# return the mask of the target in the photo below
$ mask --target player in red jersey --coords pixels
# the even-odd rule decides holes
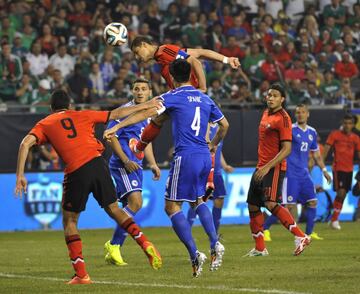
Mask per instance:
[[[344,116],[341,130],[335,130],[328,136],[324,149],[323,156],[324,162],[331,148],[334,152],[334,159],[332,167],[333,171],[333,188],[336,192],[336,196],[333,203],[334,211],[329,225],[334,229],[340,230],[341,228],[338,220],[347,192],[351,189],[354,160],[354,153],[357,153],[358,158],[360,158],[360,140],[358,135],[352,132],[354,125],[354,117],[349,114]]]
[[[200,49],[180,48],[178,45],[166,44],[158,46],[153,44],[153,43],[148,37],[142,36],[137,36],[133,41],[131,45],[131,49],[137,59],[144,62],[148,62],[153,59],[154,60],[161,65],[161,74],[171,89],[174,89],[174,87],[169,70],[169,66],[172,61],[179,58],[186,59],[191,64],[192,68],[190,79],[191,84],[196,88],[197,88],[204,92],[206,91],[206,81],[202,65],[198,58],[203,58],[230,64],[231,67],[235,69],[240,67],[239,59],[235,57],[227,57],[214,51],[206,49]]]
[[[285,158],[291,153],[292,129],[292,125],[291,120],[288,114],[281,106],[285,100],[285,91],[280,85],[274,84],[270,88],[266,97],[267,107],[262,116],[259,127],[258,162],[257,166],[250,183],[247,200],[250,218],[250,227],[256,246],[245,256],[265,256],[269,254],[265,246],[263,229],[264,217],[260,209],[263,205],[274,215],[278,218],[281,222],[295,237],[295,248],[294,255],[299,255],[310,242],[310,238],[303,233],[294,220],[288,209],[280,205],[283,179],[286,171],[286,162]]]
[[[70,98],[64,90],[57,90],[51,96],[51,106],[53,113],[37,123],[33,129],[25,136],[20,145],[17,165],[15,194],[21,197],[27,188],[27,181],[24,175],[24,168],[29,149],[36,144],[41,145],[47,142],[51,144],[65,163],[62,206],[63,210],[63,222],[65,238],[75,275],[67,284],[90,284],[91,280],[86,270],[82,252],[82,244],[77,226],[78,219],[81,211],[85,210],[88,195],[92,192],[99,205],[122,227],[130,234],[141,247],[149,259],[151,266],[155,269],[161,268],[162,262],[161,257],[154,246],[143,234],[140,229],[124,211],[118,207],[116,193],[107,163],[101,155],[104,149],[102,143],[95,138],[94,131],[95,124],[100,123],[104,124],[111,120],[127,116],[137,111],[158,108],[160,104],[155,100],[129,107],[119,108],[112,111],[93,111],[89,110],[81,111],[70,110]]]

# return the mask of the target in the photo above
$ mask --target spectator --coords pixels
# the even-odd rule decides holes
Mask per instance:
[[[68,78],[66,82],[66,86],[69,91],[74,99],[75,103],[79,100],[82,94],[83,88],[88,87],[90,87],[91,83],[91,82],[87,77],[82,74],[82,69],[80,64],[76,64],[74,69],[74,73],[69,77]]]
[[[243,15],[238,15],[234,17],[234,26],[228,29],[227,34],[229,36],[233,36],[237,39],[236,40],[245,42],[249,40],[249,34],[247,30],[244,25],[244,22],[245,20]]]
[[[265,54],[261,52],[260,51],[260,47],[258,43],[259,42],[252,42],[250,46],[250,54],[246,55],[242,62],[242,67],[247,74],[254,75],[258,69],[261,62],[265,60]]]
[[[304,94],[303,103],[310,105],[322,105],[324,104],[324,100],[322,95],[320,91],[318,89],[316,85],[313,81],[308,81],[307,84],[307,88],[305,93]]]
[[[112,80],[115,76],[119,68],[118,58],[111,48],[107,48],[104,52],[103,58],[102,59],[100,63],[100,69],[103,81],[105,91],[109,89],[109,85]]]
[[[358,73],[359,73],[358,68],[356,64],[350,60],[350,55],[346,50],[342,55],[342,61],[338,61],[335,65],[335,72],[339,78],[349,78],[351,79],[357,77]]]
[[[260,72],[263,77],[270,82],[274,82],[278,81],[283,80],[284,70],[284,66],[273,58],[272,54],[268,54],[265,61],[261,64],[260,68]]]
[[[326,5],[324,8],[323,12],[323,16],[325,20],[329,18],[329,17],[333,17],[334,19],[335,24],[339,27],[344,24],[345,24],[346,18],[346,8],[341,3],[340,5],[340,0],[331,0],[331,4]]]
[[[55,69],[59,69],[60,70],[63,77],[65,78],[73,71],[74,67],[74,61],[72,57],[68,54],[67,53],[67,48],[66,44],[61,44],[58,46],[57,53],[53,55],[52,55],[49,61],[49,64],[53,66]]]
[[[159,41],[160,39],[160,28],[161,22],[159,12],[159,7],[156,1],[152,0],[148,3],[147,7],[147,11],[144,17],[143,21],[149,25],[150,30],[150,34],[154,40]]]
[[[266,13],[271,15],[273,18],[277,18],[278,14],[278,12],[284,8],[283,5],[283,1],[281,0],[265,0],[265,5]]]
[[[304,80],[305,76],[305,64],[298,58],[300,57],[296,57],[293,63],[291,68],[287,69],[285,72],[285,79],[286,81],[295,80],[300,80],[300,81]]]
[[[22,70],[22,66],[20,58],[15,55],[11,54],[11,48],[9,43],[4,42],[1,44],[0,65],[0,77],[1,75],[0,84],[0,100],[8,102],[16,102],[15,93],[17,83],[21,80],[23,72]]]
[[[62,75],[62,72],[58,69],[54,69],[52,73],[52,79],[50,82],[50,86],[52,91],[60,89],[66,90],[66,88],[64,84],[64,79]]]
[[[74,4],[74,12],[70,14],[69,13],[68,20],[70,24],[70,25],[84,27],[90,27],[91,23],[91,17],[90,13],[86,10],[86,1],[82,0],[76,0]]]
[[[94,62],[91,67],[91,71],[89,75],[89,78],[91,82],[91,92],[98,98],[102,98],[102,97],[105,93],[105,89],[104,78],[101,71],[100,70],[99,64],[96,62]]]
[[[32,101],[32,97],[33,87],[31,83],[30,76],[27,74],[23,74],[23,75],[22,79],[20,83],[18,83],[15,95],[17,100],[20,104],[26,105],[30,105]]]
[[[24,25],[23,28],[22,35],[21,37],[23,46],[28,50],[30,50],[33,43],[37,36],[37,34],[31,25]]]
[[[31,47],[31,51],[26,57],[30,64],[30,70],[33,75],[38,76],[39,76],[45,73],[45,71],[49,64],[48,56],[46,54],[42,54],[41,51],[41,46],[39,42],[35,41],[32,45]]]
[[[214,78],[216,79],[213,79],[208,90],[208,95],[214,100],[220,103],[222,99],[223,100],[226,100],[230,98],[227,92],[222,85],[221,81],[222,80]]]
[[[12,50],[11,49],[12,53],[13,54],[20,58],[20,59],[25,57],[28,53],[28,49],[22,45],[22,36],[19,32],[15,33],[15,35]]]
[[[291,57],[286,50],[284,50],[282,42],[278,40],[274,40],[273,43],[273,50],[272,55],[274,59],[275,60],[280,63],[286,68],[291,60]]]
[[[50,83],[48,80],[44,79],[39,82],[39,86],[38,88],[33,90],[32,94],[31,103],[34,106],[31,108],[31,112],[42,113],[49,113],[50,111],[50,96],[51,98],[50,91]]]
[[[70,26],[67,20],[67,10],[64,8],[60,8],[57,13],[50,17],[49,21],[50,25],[53,29],[53,31],[54,35],[58,37],[60,42],[61,43],[65,43],[69,36],[69,32]]]
[[[178,14],[178,7],[176,3],[175,2],[171,2],[168,7],[163,19],[163,23],[160,27],[161,35],[161,39],[162,41],[164,37],[166,38],[170,38],[173,42],[176,37],[177,36],[181,35],[181,20]]]
[[[106,93],[106,102],[111,104],[114,106],[118,106],[127,103],[129,100],[131,95],[129,89],[126,89],[123,79],[117,78],[114,82],[114,86],[111,90]]]
[[[296,80],[291,80],[289,84],[290,86],[288,90],[289,94],[289,104],[293,105],[297,105],[305,102],[305,94],[303,90],[302,91],[303,88],[300,80],[298,79],[294,79]]]
[[[331,71],[329,70],[328,70],[324,72],[324,82],[321,86],[320,89],[324,97],[325,104],[334,104],[336,101],[335,97],[336,93],[340,90],[341,84],[339,80],[335,79]]]
[[[15,28],[11,26],[10,20],[8,16],[4,16],[1,20],[1,25],[0,36],[1,40],[4,36],[7,36],[9,44],[10,43],[12,43],[16,32]]]
[[[238,59],[243,59],[245,56],[245,52],[241,50],[240,46],[237,44],[236,37],[232,35],[229,35],[227,38],[227,44],[226,46],[221,48],[220,51],[220,53],[226,56],[232,56],[240,58]]]
[[[208,39],[207,41],[209,48],[217,52],[219,52],[224,45],[226,44],[226,40],[225,36],[223,32],[223,28],[220,22],[217,22],[213,24],[208,35]],[[230,56],[235,56],[233,55],[232,55]]]
[[[184,43],[186,47],[193,47],[200,46],[203,44],[204,40],[204,29],[198,22],[198,17],[196,12],[192,11],[189,15],[188,20],[188,24],[185,25],[182,30]]]
[[[351,88],[350,83],[350,79],[348,78],[343,78],[341,82],[341,87],[338,93],[336,93],[337,103],[340,104],[348,106],[349,105],[355,100],[355,96]]]
[[[82,49],[87,48],[88,50],[89,43],[89,39],[85,34],[85,28],[81,26],[78,26],[76,30],[76,35],[70,36],[68,44],[70,49],[70,52],[72,56],[77,55],[81,52]]]
[[[340,31],[335,25],[335,18],[331,16],[330,16],[325,19],[325,25],[322,30],[328,30],[330,34],[332,40],[334,41],[340,38]]]
[[[39,39],[43,52],[50,56],[54,54],[58,44],[58,38],[52,34],[52,30],[51,26],[47,23],[44,23],[42,27],[42,35]]]

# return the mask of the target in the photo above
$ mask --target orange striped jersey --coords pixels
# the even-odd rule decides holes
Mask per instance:
[[[275,157],[279,152],[281,148],[281,141],[292,141],[292,124],[291,119],[287,112],[283,108],[274,113],[269,113],[269,109],[266,109],[263,114],[260,122],[259,129],[258,161],[257,168],[259,168],[265,165]],[[284,159],[280,165],[282,171],[286,171],[286,160]]]
[[[186,49],[182,49],[178,46],[169,44],[165,44],[158,47],[154,55],[155,61],[161,65],[161,74],[166,81],[168,86],[172,89],[175,88],[173,83],[171,77],[169,70],[169,66],[172,61],[179,58],[186,59],[191,55],[186,54]],[[190,80],[191,84],[196,88],[200,87],[199,86],[198,80],[193,69],[191,71]]]
[[[92,159],[101,155],[104,150],[104,147],[102,143],[96,139],[94,132],[95,123],[107,123],[110,113],[107,111],[96,111],[86,110],[82,111],[68,110],[56,112],[38,122],[29,133],[37,138],[37,144],[40,145],[49,142],[54,148],[65,164],[65,174],[73,172]]]
[[[333,147],[334,152],[333,171],[353,172],[354,156],[355,151],[360,151],[360,140],[358,135],[354,133],[347,134],[340,130],[336,130],[331,132],[327,139],[326,144],[327,144]]]

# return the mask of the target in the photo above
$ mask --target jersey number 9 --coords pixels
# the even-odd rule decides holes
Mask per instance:
[[[66,130],[71,131],[71,133],[66,136],[71,139],[76,137],[77,136],[77,132],[73,122],[71,118],[65,118],[60,121],[62,125],[62,127]]]

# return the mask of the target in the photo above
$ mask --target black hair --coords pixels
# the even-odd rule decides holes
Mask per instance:
[[[273,89],[271,90],[275,90],[279,91],[282,97],[286,98],[286,93],[284,87],[277,83],[275,83],[271,85],[269,89],[269,90]]]
[[[132,82],[132,84],[131,88],[134,88],[135,84],[138,83],[144,83],[148,84],[148,85],[150,89],[152,88],[151,83],[150,81],[144,78],[138,78]]]
[[[183,83],[189,81],[191,70],[191,66],[186,60],[182,59],[175,59],[170,65],[169,69],[170,73],[176,82],[181,83]]]
[[[343,121],[348,120],[352,120],[353,123],[355,123],[355,120],[353,115],[349,113],[346,113],[343,118]]]
[[[308,111],[308,106],[307,105],[303,103],[300,103],[296,105],[295,109],[298,108],[306,108]]]
[[[140,47],[142,43],[146,43],[152,45],[153,45],[153,44],[152,40],[148,37],[144,36],[139,36],[135,37],[131,44],[130,50],[131,48],[132,52],[136,47]]]
[[[59,90],[55,90],[51,95],[51,107],[53,111],[59,110],[62,109],[68,109],[70,105],[70,97],[67,92],[61,89],[57,89]]]

